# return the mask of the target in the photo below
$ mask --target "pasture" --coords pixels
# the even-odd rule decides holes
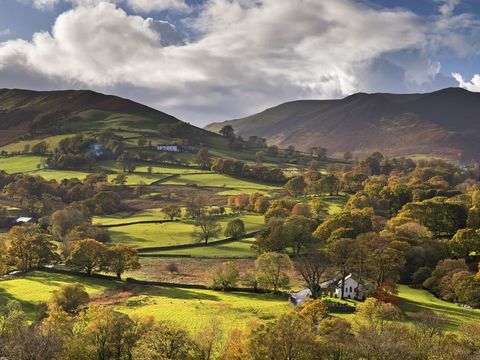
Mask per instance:
[[[173,288],[167,288],[154,286],[142,287],[128,290],[119,302],[107,306],[112,306],[117,310],[131,315],[146,316],[153,316],[158,320],[171,320],[193,331],[199,330],[211,321],[219,321],[221,326],[225,330],[243,327],[251,321],[262,321],[272,319],[289,309],[286,299],[280,296],[265,294],[257,294],[238,292],[225,293],[208,290]],[[85,286],[95,304],[97,296],[108,301],[108,294],[124,291],[117,288],[118,283],[113,281],[81,277],[69,275],[40,272],[32,272],[23,277],[0,280],[0,303],[4,304],[9,300],[18,300],[32,321],[34,319],[36,306],[49,300],[52,292],[64,284],[78,282]]]
[[[194,242],[191,236],[195,228],[193,221],[179,221],[175,222],[148,224],[136,224],[110,228],[109,231],[114,242],[128,244],[137,247],[155,247],[179,245],[189,244]],[[263,216],[258,214],[242,214],[238,217],[244,221],[247,232],[254,231],[261,228],[264,222]],[[224,230],[227,223],[236,217],[229,216],[220,218],[219,222]],[[224,238],[223,232],[218,238],[211,240],[214,241]]]
[[[258,255],[256,251],[251,248],[255,240],[254,238],[248,238],[221,244],[213,244],[207,247],[203,246],[192,248],[161,251],[156,251],[145,253],[144,255],[148,256],[149,254],[167,256],[188,256],[196,258],[254,258]]]
[[[45,158],[41,156],[23,155],[18,155],[16,156],[0,157],[0,169],[8,173],[22,173],[29,172],[37,170],[38,165],[45,161]]]
[[[163,184],[170,185],[183,185],[194,186],[213,187],[220,188],[219,194],[224,195],[235,195],[243,193],[259,193],[266,194],[271,191],[279,190],[281,188],[275,185],[241,179],[222,174],[210,173],[202,173],[200,174],[185,174],[170,178],[163,182]]]
[[[399,293],[400,307],[407,317],[408,321],[408,316],[420,311],[430,310],[445,316],[447,320],[445,326],[445,330],[453,331],[466,322],[472,320],[480,321],[480,309],[470,309],[462,307],[453,303],[447,302],[437,298],[428,291],[420,289],[414,289],[404,285],[398,285]]]

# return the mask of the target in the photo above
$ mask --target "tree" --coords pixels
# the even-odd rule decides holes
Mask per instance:
[[[235,239],[239,239],[243,238],[246,234],[245,226],[244,222],[240,219],[234,219],[229,221],[225,229],[224,234],[226,237],[230,237]]]
[[[216,265],[210,274],[210,287],[214,289],[219,289],[224,290],[232,288],[236,285],[239,277],[239,272],[234,263],[230,261]]]
[[[201,167],[204,168],[209,168],[211,163],[210,159],[210,155],[207,147],[203,146],[201,146],[197,154],[194,156],[193,161]]]
[[[36,144],[31,147],[31,152],[36,155],[43,155],[47,153],[48,149],[48,143],[47,143],[44,141],[40,141],[40,142]]]
[[[171,204],[167,204],[162,208],[162,212],[169,217],[171,221],[173,221],[175,217],[180,217],[181,215],[181,207],[175,204],[169,203]]]
[[[16,266],[20,271],[27,271],[51,263],[59,258],[55,252],[56,246],[48,240],[48,238],[40,229],[38,225],[31,225],[27,226],[14,226],[9,232],[10,245],[8,249],[8,257]]]
[[[253,359],[287,359],[294,359],[303,360],[324,358],[319,355],[320,351],[317,338],[310,324],[306,321],[304,317],[296,313],[288,313],[282,315],[276,320],[261,326],[251,334],[249,345],[249,356],[244,358]]]
[[[290,179],[285,185],[285,189],[292,195],[299,195],[303,194],[306,187],[306,184],[303,177],[301,176],[295,176]]]
[[[310,244],[312,244],[315,239],[312,235],[313,226],[313,222],[305,217],[300,215],[293,215],[286,219],[283,229],[288,240],[288,243],[293,247],[295,255],[299,255],[302,249]]]
[[[207,246],[208,242],[211,238],[217,237],[221,232],[221,227],[218,223],[215,217],[209,214],[205,214],[196,219],[195,224],[195,230],[191,236],[198,241],[204,241]]]
[[[69,256],[66,261],[67,266],[85,271],[88,275],[92,275],[93,271],[98,271],[104,269],[105,265],[105,257],[107,249],[105,245],[93,239],[84,239],[76,242]]]
[[[299,312],[306,320],[312,324],[312,326],[316,328],[320,323],[320,321],[328,317],[328,307],[326,303],[322,300],[316,299],[309,299],[300,307]]]
[[[261,286],[276,293],[279,289],[288,287],[290,280],[286,272],[292,269],[292,263],[287,254],[271,252],[267,252],[260,255],[256,260],[255,264],[258,276],[258,281]]]
[[[172,322],[166,321],[162,321],[157,323],[147,331],[145,335],[141,337],[134,350],[134,359],[153,360],[167,359],[172,360],[178,360],[191,359],[194,349],[194,343],[187,331],[178,327],[178,325]]]
[[[105,257],[105,269],[108,271],[116,274],[118,280],[121,280],[121,276],[125,271],[132,270],[138,270],[141,266],[139,262],[138,257],[137,250],[133,247],[122,244],[116,244],[111,246],[106,250]]]
[[[112,184],[119,185],[125,185],[127,181],[127,176],[124,174],[119,174],[114,178],[112,180]]]
[[[203,214],[207,201],[205,197],[194,193],[191,193],[186,200],[186,215],[192,218],[197,218]]]
[[[464,229],[458,230],[451,240],[449,242],[449,247],[453,254],[459,257],[468,258],[472,254],[480,254],[480,236],[475,229]]]
[[[357,314],[361,320],[362,320],[374,329],[380,332],[385,328],[385,326],[394,321],[400,319],[401,313],[397,307],[393,305],[388,303],[384,303],[377,299],[373,298],[368,298],[365,302],[361,303],[357,306]]]
[[[329,204],[324,201],[320,199],[316,198],[310,202],[311,212],[313,216],[313,217],[319,224],[329,213]]]
[[[349,272],[351,267],[352,253],[352,249],[354,245],[355,240],[347,238],[340,238],[329,244],[328,252],[334,265],[339,269],[341,277],[341,298],[344,299],[345,285],[345,279]]]
[[[147,140],[143,138],[139,138],[141,139],[137,139],[139,140],[137,141],[138,147],[143,148],[146,146],[147,142]]]
[[[59,307],[64,311],[68,313],[75,313],[79,307],[89,302],[89,295],[85,290],[84,286],[78,283],[71,284],[67,284],[63,285],[60,289],[53,291],[50,301],[50,303],[55,305]]]
[[[222,127],[222,128],[219,132],[221,135],[227,138],[231,139],[235,137],[235,132],[232,126],[230,125],[226,125]]]
[[[330,266],[330,260],[327,254],[323,251],[312,249],[306,254],[299,258],[298,265],[298,269],[300,273],[312,295],[312,298],[316,299],[320,297],[321,292],[321,288],[320,284],[322,280],[323,275]]]
[[[278,252],[283,251],[287,248],[288,244],[288,239],[284,231],[284,225],[282,219],[273,218],[267,222],[265,229],[260,231],[256,236],[256,240],[253,246],[257,251],[262,252]]]
[[[134,172],[136,168],[136,164],[134,156],[130,152],[124,151],[117,159],[117,160],[120,164],[123,170],[123,172]]]

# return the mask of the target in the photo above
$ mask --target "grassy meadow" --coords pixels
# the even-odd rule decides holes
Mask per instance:
[[[150,224],[137,224],[114,227],[109,229],[113,242],[123,243],[142,248],[149,247],[155,247],[181,245],[193,243],[194,241],[191,235],[195,229],[193,221],[184,220],[184,221]],[[244,221],[247,232],[258,230],[263,226],[264,220],[262,215],[254,214],[242,214],[238,217]],[[227,216],[222,218],[219,222],[224,230],[227,223],[236,217]],[[213,241],[224,238],[223,232],[218,238],[210,240]]]
[[[126,292],[122,289],[118,289],[118,283],[113,281],[59,274],[39,272],[32,272],[23,277],[0,280],[0,303],[4,304],[9,300],[18,300],[32,321],[35,316],[36,306],[47,301],[51,296],[52,292],[65,284],[78,282],[85,286],[86,290],[90,295],[93,303],[97,302],[96,297],[108,290],[123,293],[119,301],[107,306],[112,306],[117,310],[131,315],[146,316],[152,316],[159,320],[172,320],[191,330],[199,330],[208,323],[212,321],[219,321],[223,329],[241,328],[253,321],[263,321],[272,319],[290,309],[285,297],[267,294],[257,294],[237,292],[217,292],[209,290],[158,287],[154,286],[140,287]]]

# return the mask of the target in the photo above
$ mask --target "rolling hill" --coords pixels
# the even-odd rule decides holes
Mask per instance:
[[[76,134],[84,132],[90,132],[108,128],[115,129],[116,131],[135,132],[145,136],[149,135],[169,140],[169,134],[171,127],[178,126],[182,132],[195,138],[198,142],[221,147],[224,139],[220,136],[181,121],[170,115],[127,99],[86,90],[48,91],[36,91],[12,89],[0,89],[0,146],[6,145],[21,137],[25,137],[29,139],[40,138],[60,134]]]
[[[378,150],[389,156],[408,155],[430,155],[460,160],[480,159],[480,93],[475,93],[459,88],[448,88],[433,93],[417,94],[388,94],[380,93],[372,94],[360,93],[338,100],[309,100],[288,102],[245,118],[210,124],[205,129],[217,132],[226,124],[231,125],[239,135],[245,137],[255,135],[267,138],[269,143],[284,147],[292,145],[299,149],[306,150],[311,147],[320,146],[327,148],[330,154],[338,155],[347,151],[354,152],[358,157]]]

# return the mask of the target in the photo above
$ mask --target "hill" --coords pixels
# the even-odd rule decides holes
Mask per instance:
[[[288,102],[248,117],[208,125],[206,129],[217,132],[228,123],[242,136],[257,135],[268,139],[269,143],[284,147],[291,145],[303,150],[318,146],[326,147],[330,154],[340,154],[347,151],[353,152],[359,156],[376,151],[380,151],[389,156],[402,155],[431,155],[453,159],[480,159],[480,93],[473,93],[460,88],[448,88],[437,92],[421,94],[390,94],[380,93],[372,94],[360,93],[338,100],[309,100]]]
[[[223,139],[217,135],[182,122],[174,117],[165,113],[127,99],[103,94],[87,90],[47,91],[37,91],[10,89],[0,89],[0,146],[6,145],[21,137],[31,139],[60,134],[75,134],[90,131],[96,131],[107,128],[113,129],[117,131],[140,132],[144,135],[161,136],[159,140],[180,137],[173,133],[172,128],[177,132],[182,131],[188,137],[194,137],[196,141],[208,144],[214,143],[220,147]]]

